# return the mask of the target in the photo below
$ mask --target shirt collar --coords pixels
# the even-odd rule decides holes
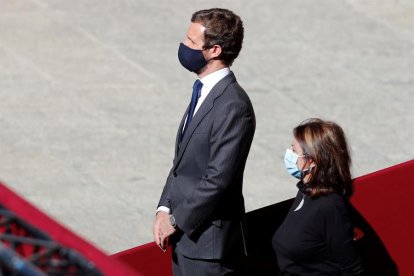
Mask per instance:
[[[203,84],[203,88],[207,88],[207,90],[211,90],[218,82],[230,73],[230,68],[228,67],[226,67],[209,74],[201,79],[200,80]]]

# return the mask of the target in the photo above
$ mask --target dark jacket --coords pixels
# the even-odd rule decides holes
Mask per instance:
[[[244,168],[255,130],[255,115],[250,101],[244,90],[239,86],[232,72],[214,86],[193,118],[180,142],[181,131],[186,117],[186,112],[178,129],[175,156],[172,168],[169,174],[158,205],[169,207],[176,220],[177,225],[180,230],[172,236],[170,240],[181,254],[191,258],[208,259],[221,259],[226,257],[244,254],[245,250],[244,243],[243,223],[245,212],[242,192]]]

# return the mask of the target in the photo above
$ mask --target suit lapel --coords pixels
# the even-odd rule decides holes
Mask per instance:
[[[176,168],[180,161],[186,148],[188,143],[192,136],[194,131],[203,119],[211,110],[214,106],[215,99],[222,95],[222,94],[228,85],[236,80],[235,75],[231,72],[216,84],[212,89],[196,113],[193,118],[184,135],[180,145],[179,143],[181,132],[187,113],[186,112],[178,130],[176,147],[177,157],[174,166]]]

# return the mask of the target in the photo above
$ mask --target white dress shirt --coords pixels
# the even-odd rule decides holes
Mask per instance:
[[[201,81],[203,85],[201,91],[200,96],[196,105],[193,117],[194,117],[196,113],[210,92],[213,87],[222,79],[230,73],[230,67],[226,67],[209,74],[201,79],[199,80]],[[164,206],[159,206],[156,212],[161,211],[165,212],[169,214],[171,213],[171,211],[168,207]],[[186,122],[185,122],[183,126],[183,130],[184,129]]]
[[[195,106],[194,116],[205,99],[208,95],[212,88],[222,79],[230,73],[230,67],[226,67],[224,68],[216,71],[208,75],[201,79],[199,80],[201,81],[203,85],[201,90],[201,94],[198,100],[196,107]]]

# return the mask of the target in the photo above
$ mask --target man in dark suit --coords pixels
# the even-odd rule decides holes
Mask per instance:
[[[164,250],[167,239],[173,248],[173,275],[239,275],[238,266],[242,257],[246,255],[244,224],[245,211],[242,190],[244,169],[255,130],[255,114],[248,96],[238,84],[234,75],[229,68],[241,50],[244,33],[243,24],[239,16],[226,9],[200,10],[193,14],[184,42],[180,44],[178,55],[180,61],[183,66],[199,76],[193,88],[192,100],[182,120],[177,133],[175,155],[172,168],[169,174],[159,202],[154,229],[155,242]]]

